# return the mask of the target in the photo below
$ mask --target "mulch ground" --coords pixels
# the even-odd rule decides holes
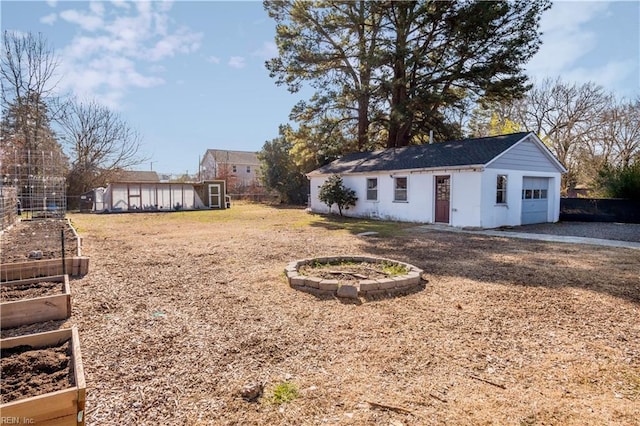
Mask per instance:
[[[350,425],[391,424],[608,424],[633,425],[640,416],[640,257],[638,250],[530,241],[450,232],[414,232],[399,223],[394,235],[360,237],[347,230],[351,221],[307,214],[301,210],[236,203],[231,210],[127,215],[72,215],[84,238],[83,253],[92,259],[88,276],[72,281],[73,321],[79,328],[87,388],[87,425],[346,424]],[[378,297],[356,303],[296,291],[287,285],[282,269],[292,260],[333,255],[383,256],[423,268],[426,280],[420,289],[393,297]],[[272,393],[285,382],[296,387],[298,396],[288,403],[276,404]],[[242,389],[251,384],[263,384],[263,393],[252,403],[242,397]]]

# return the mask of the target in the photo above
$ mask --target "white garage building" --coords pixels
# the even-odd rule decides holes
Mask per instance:
[[[442,223],[457,227],[471,227],[490,228],[559,221],[561,175],[567,171],[535,134],[524,132],[506,135],[429,144],[347,155],[308,174],[311,183],[310,207],[313,212],[328,213],[330,208],[318,199],[319,188],[330,175],[341,175],[345,186],[354,190],[358,198],[356,205],[342,213],[350,216],[425,223]]]

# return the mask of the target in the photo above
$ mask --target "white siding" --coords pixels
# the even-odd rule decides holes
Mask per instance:
[[[533,172],[504,169],[486,169],[482,174],[482,207],[481,228],[494,228],[502,226],[521,226],[523,177],[531,177]],[[548,178],[549,182],[548,199],[548,212],[547,221],[556,223],[559,219],[560,185],[560,173],[536,172],[533,176],[543,178]],[[496,204],[496,181],[498,175],[507,175],[507,204]]]
[[[508,169],[525,171],[546,172],[558,172],[558,170],[545,153],[541,151],[541,148],[535,143],[531,139],[527,138],[506,151],[500,156],[488,164],[486,168],[499,169]]]
[[[482,201],[481,197],[482,193],[481,188],[481,172],[457,172],[451,174],[451,200],[450,225],[458,227],[481,227],[481,213]]]
[[[409,173],[389,172],[374,174],[342,175],[344,184],[355,191],[358,199],[355,206],[343,212],[346,216],[363,217],[410,222],[427,223],[434,223],[435,206],[434,202],[435,176],[448,174],[451,178],[450,215],[450,225],[457,227],[470,227],[493,228],[504,226],[517,226],[521,224],[523,177],[549,178],[549,193],[548,222],[556,222],[559,218],[560,173],[556,171],[552,172],[537,172],[508,169],[496,169],[490,168],[483,171],[430,171]],[[311,180],[310,207],[313,212],[328,213],[329,208],[318,200],[319,187],[324,183],[327,177],[313,176]],[[408,202],[393,202],[394,186],[394,177],[408,177]],[[496,184],[498,175],[507,175],[507,199],[505,204],[496,204]],[[366,180],[373,177],[378,178],[378,201],[366,201]],[[337,213],[335,205],[332,212]]]
[[[480,226],[480,208],[481,200],[479,172],[450,172],[434,171],[432,172],[410,173],[397,172],[377,174],[342,176],[344,185],[354,190],[358,198],[357,205],[342,213],[347,216],[376,218],[381,219],[425,223],[430,223],[434,222],[435,207],[434,202],[435,176],[444,175],[451,175],[451,202],[450,223],[454,226]],[[320,213],[329,213],[328,207],[318,200],[319,187],[325,182],[326,177],[311,177],[310,207],[312,211]],[[407,177],[408,193],[407,202],[394,202],[394,177]],[[378,201],[366,201],[366,179],[374,177],[378,179]],[[337,207],[333,206],[332,212],[337,213]]]

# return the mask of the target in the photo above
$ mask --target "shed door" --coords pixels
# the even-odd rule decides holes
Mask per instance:
[[[548,198],[549,178],[529,177],[523,177],[522,206],[521,225],[527,224],[544,223],[548,222]]]
[[[449,223],[450,199],[450,176],[436,176],[435,195],[435,222],[444,223]]]
[[[209,184],[209,208],[222,208],[221,199],[221,184]]]

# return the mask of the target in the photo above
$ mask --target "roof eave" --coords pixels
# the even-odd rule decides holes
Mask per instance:
[[[424,172],[425,173],[443,171],[455,171],[479,169],[478,171],[484,170],[485,166],[484,164],[473,164],[471,165],[455,165],[431,167],[407,169],[388,169],[369,171],[348,171],[341,173],[332,173],[334,172],[325,173],[313,171],[306,174],[307,178],[329,176],[336,174],[341,175],[368,175],[377,174],[375,175],[384,174],[412,174]]]

